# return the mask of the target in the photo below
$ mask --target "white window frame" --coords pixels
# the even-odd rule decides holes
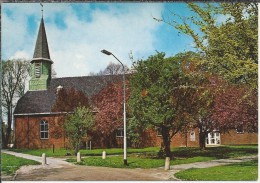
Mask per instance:
[[[195,140],[196,142],[196,137],[195,132],[193,129],[191,132],[190,130],[190,141],[194,142]]]
[[[155,127],[156,132],[156,136],[159,137],[163,136],[162,135],[162,132],[160,127]]]
[[[242,125],[240,125],[242,130],[243,131],[238,131],[239,128],[236,128],[237,135],[238,134],[244,134],[245,133],[244,129]]]
[[[40,123],[40,139],[49,139],[49,124],[47,120],[42,120]],[[43,125],[43,129],[42,131],[42,127]],[[43,133],[43,138],[42,136]],[[47,130],[46,128],[47,126]]]
[[[124,132],[123,128],[117,128],[116,131],[116,137],[124,137]],[[117,133],[120,132],[120,134]]]

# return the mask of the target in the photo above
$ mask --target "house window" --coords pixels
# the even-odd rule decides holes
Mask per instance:
[[[162,132],[160,127],[156,127],[155,130],[156,128],[156,135],[160,137],[162,136]]]
[[[41,64],[39,63],[35,63],[35,77],[38,78],[39,78],[41,74],[40,69],[41,71]]]
[[[236,129],[237,133],[244,133],[244,130],[242,125],[239,125],[239,127],[238,125]]]
[[[190,141],[195,141],[195,133],[196,132],[192,131],[190,133]]]
[[[48,139],[48,122],[46,120],[42,120],[40,123],[40,138],[43,139]]]
[[[116,137],[123,137],[124,136],[124,132],[123,128],[118,128],[116,131]]]

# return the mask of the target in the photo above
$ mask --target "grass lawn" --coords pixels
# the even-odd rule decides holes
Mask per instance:
[[[252,145],[250,146],[228,146],[212,147],[205,149],[207,150],[202,151],[198,148],[186,147],[182,147],[174,148],[173,151],[174,158],[171,162],[171,165],[184,164],[198,162],[207,161],[215,159],[228,158],[243,156],[254,155],[258,153],[258,145]],[[146,148],[148,149],[139,149],[139,151],[133,151],[136,149],[132,149],[132,153],[135,152],[140,152],[138,153],[144,152],[141,154],[128,154],[128,158],[127,158],[129,166],[125,167],[122,162],[123,162],[123,158],[121,155],[123,151],[112,149],[112,153],[108,150],[106,150],[107,154],[114,154],[118,153],[121,156],[109,156],[104,161],[101,157],[102,150],[97,150],[90,155],[98,154],[100,156],[83,158],[80,164],[90,166],[98,166],[120,168],[146,168],[163,167],[165,159],[160,159],[155,156],[160,149]],[[71,162],[76,162],[76,158],[72,158],[67,160]],[[86,155],[89,153],[85,150]]]
[[[60,149],[54,149],[54,154],[52,149],[34,149],[36,150],[28,149],[11,149],[12,151],[17,152],[33,155],[38,156],[42,156],[42,153],[44,153],[49,157],[62,157],[66,155],[66,153],[69,153],[73,155],[74,151],[72,150],[67,150],[62,148]],[[123,149],[121,148],[112,148],[110,149],[102,149],[84,150],[80,150],[82,156],[101,156],[103,151],[105,150],[107,155],[118,155],[123,154]],[[126,151],[128,151],[128,154],[136,153],[140,153],[150,155],[156,155],[160,148],[158,147],[149,147],[147,148],[130,148]]]
[[[64,149],[60,148],[62,149],[55,149],[53,154],[53,150],[51,149],[10,149],[11,151],[27,154],[38,156],[42,156],[42,153],[45,153],[47,157],[61,157],[66,155],[66,153],[70,153],[73,154],[73,151],[72,150],[68,150]]]
[[[229,165],[207,168],[200,169],[194,168],[182,171],[175,174],[176,177],[183,180],[196,181],[256,181],[258,177],[258,162],[257,160],[255,161],[245,162],[241,163],[237,163]]]
[[[41,163],[32,160],[28,160],[23,158],[20,158],[15,156],[2,153],[1,152],[2,163],[1,168],[2,166],[2,173],[6,175],[10,175],[14,173],[18,169],[22,166],[27,165],[37,165]]]
[[[210,147],[203,151],[202,151],[197,147],[182,147],[172,148],[173,156],[176,158],[188,158],[200,156],[203,157],[212,157],[217,159],[244,156],[258,154],[258,145],[251,145],[249,146],[226,146],[214,147]],[[74,154],[72,150],[67,150],[62,148],[60,149],[55,149],[53,154],[52,149],[39,149],[35,150],[25,149],[12,149],[12,151],[39,156],[41,156],[43,152],[49,157],[64,157],[68,153]],[[105,150],[108,155],[123,155],[123,148],[110,148],[112,149],[102,149],[84,150],[80,150],[82,156],[101,156],[102,152]],[[128,154],[134,154],[139,153],[148,156],[152,157],[156,156],[159,151],[160,147],[149,147],[147,148],[128,148],[127,151]]]
[[[174,148],[172,152],[174,157],[181,157],[185,158],[192,157],[201,156],[214,157],[217,159],[221,159],[238,157],[245,156],[254,155],[258,154],[258,147],[257,145],[237,146],[233,145],[235,146],[227,146],[209,147],[205,149],[207,150],[201,151],[199,148],[195,147],[184,147]]]
[[[119,155],[120,156],[110,156],[103,160],[101,156],[97,157],[90,157],[82,158],[82,162],[78,163],[78,164],[82,165],[93,166],[101,166],[105,167],[122,168],[150,168],[163,167],[165,162],[165,160],[164,159],[152,158],[146,158],[143,156],[135,155],[131,155],[127,158],[128,164],[128,166],[124,166],[123,161],[123,156]],[[198,156],[198,157],[187,158],[183,159],[177,159],[171,160],[171,165],[184,164],[211,160],[216,158],[210,157],[202,157]],[[67,160],[69,162],[75,162],[76,164],[76,158],[72,158]]]

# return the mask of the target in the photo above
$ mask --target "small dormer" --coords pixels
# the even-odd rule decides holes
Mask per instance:
[[[56,89],[56,94],[60,93],[58,92],[61,91],[63,88],[63,86],[59,85]]]

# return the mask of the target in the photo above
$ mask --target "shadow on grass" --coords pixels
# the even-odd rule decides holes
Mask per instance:
[[[258,146],[247,146],[249,147],[241,146],[221,146],[219,147],[209,147],[204,150],[200,150],[199,148],[185,147],[184,147],[173,149],[173,157],[186,158],[188,158],[198,156],[214,157],[218,159],[222,159],[235,157],[246,156],[256,154],[258,153]]]

